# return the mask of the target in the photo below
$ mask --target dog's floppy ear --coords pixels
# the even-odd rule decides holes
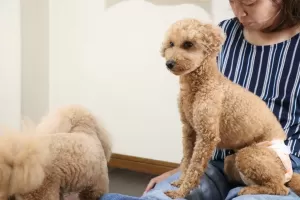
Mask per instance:
[[[209,24],[205,24],[203,28],[205,29],[206,37],[206,42],[208,42],[207,47],[209,48],[208,51],[212,54],[218,53],[221,49],[224,42],[226,38],[226,37],[225,33],[221,27],[215,25]]]

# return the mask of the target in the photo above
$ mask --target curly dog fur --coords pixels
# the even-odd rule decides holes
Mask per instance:
[[[109,137],[107,133],[100,125],[95,117],[86,108],[76,105],[70,105],[59,109],[45,117],[37,127],[14,133],[8,132],[0,136],[0,190],[0,200],[7,200],[8,196],[13,196],[17,199],[30,200],[54,200],[63,199],[63,194],[67,192],[79,192],[79,198],[82,200],[95,200],[108,191],[109,184],[107,163],[110,159],[111,153],[111,145]]]
[[[172,198],[182,198],[198,185],[215,148],[234,149],[236,154],[226,157],[225,162],[225,172],[232,181],[246,182],[247,186],[240,191],[239,195],[248,194],[265,194],[288,195],[288,185],[300,195],[300,176],[295,173],[289,182],[285,184],[285,168],[276,153],[270,148],[256,145],[261,142],[277,140],[285,141],[286,135],[276,117],[260,98],[242,87],[230,81],[219,72],[216,61],[216,57],[225,41],[225,35],[220,27],[203,23],[195,19],[185,19],[175,22],[168,30],[161,49],[161,54],[166,60],[167,69],[180,78],[179,110],[183,127],[183,158],[181,163],[182,175],[173,185],[179,187],[179,190],[167,191],[166,195]]]

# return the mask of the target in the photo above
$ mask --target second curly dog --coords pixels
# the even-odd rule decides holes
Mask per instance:
[[[168,30],[161,51],[162,55],[166,60],[166,66],[172,73],[180,77],[180,86],[179,107],[183,129],[183,158],[181,164],[182,174],[179,180],[172,184],[178,186],[178,190],[165,192],[170,198],[183,198],[199,184],[200,178],[204,172],[215,148],[230,149],[235,150],[235,154],[227,157],[225,161],[225,172],[231,180],[241,182],[247,185],[240,191],[239,195],[252,194],[262,194],[287,195],[289,191],[287,186],[300,195],[300,175],[293,173],[289,156],[289,150],[284,143],[286,135],[276,117],[262,100],[257,96],[226,78],[219,72],[216,61],[216,57],[225,39],[225,35],[220,27],[203,23],[195,19],[186,19],[175,22]],[[275,147],[280,147],[277,152]]]
[[[99,123],[94,115],[84,107],[75,105],[69,105],[58,109],[46,116],[38,126],[21,132],[4,134],[0,136],[0,200],[7,200],[8,196],[13,196],[17,199],[30,200],[63,200],[63,194],[69,192],[79,192],[79,200],[96,200],[109,190],[109,181],[107,164],[111,156],[111,143],[107,133]]]

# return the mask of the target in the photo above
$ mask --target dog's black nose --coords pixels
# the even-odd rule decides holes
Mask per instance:
[[[175,66],[176,62],[173,60],[168,60],[166,63],[167,68],[170,69],[171,69]]]

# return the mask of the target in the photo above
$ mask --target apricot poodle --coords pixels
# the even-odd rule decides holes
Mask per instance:
[[[172,183],[179,190],[167,191],[166,195],[172,198],[180,198],[184,197],[199,184],[200,178],[203,174],[215,148],[232,149],[236,152],[225,159],[225,172],[230,180],[246,184],[244,188],[240,191],[239,195],[254,194],[264,194],[287,195],[289,191],[287,187],[291,187],[296,193],[300,194],[300,175],[293,173],[289,156],[290,151],[284,143],[286,135],[276,117],[262,100],[257,96],[240,86],[232,82],[220,73],[217,66],[216,58],[224,42],[226,36],[220,27],[193,19],[185,19],[175,22],[168,30],[162,46],[161,53],[166,60],[168,70],[179,77],[180,83],[179,107],[182,124],[183,140],[183,158],[181,164],[182,174],[179,180]],[[275,147],[280,147],[278,151]]]
[[[107,163],[110,159],[111,153],[111,143],[107,133],[92,114],[85,107],[74,105],[70,105],[59,109],[45,117],[37,127],[14,133],[8,132],[0,136],[0,200],[7,200],[9,196],[16,199],[31,200],[54,200],[63,199],[63,194],[69,192],[79,192],[79,198],[82,200],[95,200],[108,191],[109,184]]]

